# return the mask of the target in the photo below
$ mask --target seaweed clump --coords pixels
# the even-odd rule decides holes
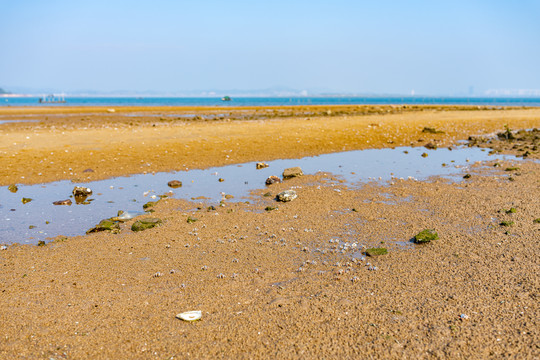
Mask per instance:
[[[434,231],[436,230],[429,229],[425,229],[417,234],[414,238],[414,242],[420,244],[428,243],[434,240],[439,240],[438,233]]]

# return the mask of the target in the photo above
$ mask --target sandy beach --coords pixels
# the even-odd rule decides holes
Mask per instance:
[[[266,187],[263,182],[245,203],[229,199],[219,203],[164,198],[151,208],[155,211],[118,224],[119,234],[105,231],[82,236],[59,237],[43,246],[11,245],[0,251],[0,357],[8,359],[172,359],[197,358],[294,359],[328,358],[419,359],[536,359],[540,357],[539,291],[540,203],[538,134],[507,132],[540,127],[540,109],[432,106],[313,106],[264,108],[114,108],[0,108],[0,121],[27,120],[0,124],[0,185],[41,183],[60,180],[80,182],[116,176],[292,158],[344,151],[405,146],[454,147],[463,142],[518,156],[505,161],[488,161],[457,170],[459,182],[437,177],[424,181],[397,179],[384,183],[373,181],[352,185],[327,172],[296,177]],[[131,231],[133,223],[147,217],[161,220],[158,226],[139,232]],[[425,244],[414,243],[414,236],[426,229],[437,231],[438,239]],[[201,310],[201,320],[184,322],[175,316],[189,310]],[[290,202],[275,201],[276,194],[293,189],[298,197]],[[367,256],[367,249],[386,248],[387,255]],[[495,134],[506,132],[514,135],[509,140]]]

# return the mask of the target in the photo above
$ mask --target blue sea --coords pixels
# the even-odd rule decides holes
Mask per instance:
[[[87,97],[65,96],[66,102],[57,104],[39,103],[39,97],[22,97],[18,98],[12,97],[0,98],[0,106],[132,106],[276,106],[299,105],[336,105],[391,104],[398,105],[402,104],[415,105],[470,105],[493,106],[519,106],[540,107],[540,97],[422,97],[418,96],[410,97],[358,97],[332,96],[326,97],[322,96],[312,97],[232,97],[232,101],[222,101],[220,97],[94,97]]]

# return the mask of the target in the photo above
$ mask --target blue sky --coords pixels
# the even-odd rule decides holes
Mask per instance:
[[[313,92],[392,94],[411,94],[444,95],[467,94],[471,85],[478,96],[490,89],[540,89],[540,1],[413,1],[316,1],[235,1],[59,1],[22,1],[0,0],[0,88],[50,89],[67,92],[79,90],[111,91],[118,90],[175,93],[205,90],[256,89],[282,87]]]

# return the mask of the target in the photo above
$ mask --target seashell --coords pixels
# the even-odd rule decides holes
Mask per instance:
[[[200,311],[187,311],[189,312],[184,312],[176,315],[176,318],[180,319],[184,321],[188,321],[188,322],[200,320],[202,316],[202,312]]]

